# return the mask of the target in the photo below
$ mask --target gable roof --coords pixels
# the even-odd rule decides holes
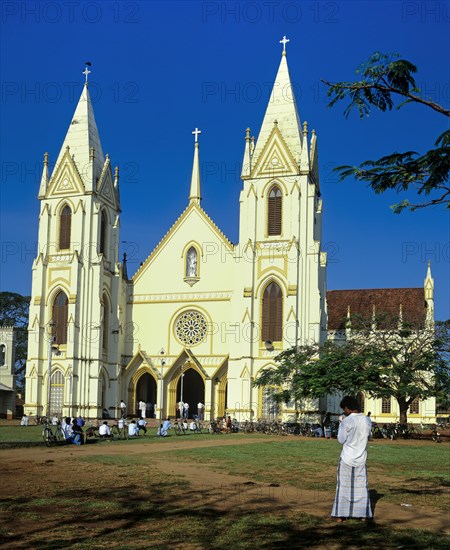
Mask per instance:
[[[427,305],[425,301],[423,288],[389,288],[383,289],[339,290],[327,291],[328,321],[328,330],[339,330],[345,328],[348,309],[350,309],[350,317],[358,316],[371,320],[374,310],[377,316],[385,314],[392,318],[399,317],[401,305],[403,321],[423,327],[426,317]]]
[[[218,237],[226,245],[229,250],[234,250],[234,245],[225,235],[197,202],[191,202],[181,214],[171,227],[155,247],[146,259],[140,266],[132,278],[135,283],[145,270],[148,265],[153,258],[160,250],[187,217],[192,210],[197,211],[201,217],[205,220],[207,224]]]

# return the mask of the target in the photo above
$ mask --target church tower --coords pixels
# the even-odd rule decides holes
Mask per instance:
[[[89,68],[85,68],[86,82],[53,170],[50,175],[48,153],[44,154],[44,167],[38,195],[40,202],[38,250],[32,269],[32,294],[30,308],[25,413],[34,414],[100,416],[102,408],[116,404],[118,391],[115,383],[119,374],[119,345],[117,337],[120,322],[118,298],[121,294],[122,279],[121,266],[118,262],[119,222],[119,172],[117,167],[113,173],[109,156],[104,156],[95,120],[88,87]]]
[[[253,381],[259,370],[271,366],[275,355],[295,345],[324,341],[326,337],[326,311],[325,290],[326,254],[321,248],[322,216],[322,201],[319,181],[317,139],[314,129],[310,135],[306,121],[301,126],[286,57],[286,45],[288,41],[284,36],[282,58],[256,144],[247,128],[242,173],[243,186],[240,197],[239,264],[236,270],[234,300],[232,318],[239,320],[240,329],[231,345],[228,376],[228,410],[237,416],[251,418],[270,415],[270,405],[264,395],[264,391],[253,388]],[[284,412],[292,415],[303,407],[297,403],[291,403]]]

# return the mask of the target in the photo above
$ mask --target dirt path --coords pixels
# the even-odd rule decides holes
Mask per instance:
[[[58,448],[33,448],[4,450],[0,452],[0,460],[2,471],[2,497],[14,496],[16,487],[20,487],[24,490],[37,480],[42,479],[43,465],[53,465],[48,471],[48,481],[57,481],[58,477],[65,475],[64,470],[67,466],[77,462],[77,457],[83,457],[104,455],[113,456],[130,456],[144,455],[148,456],[151,467],[163,473],[185,479],[190,482],[189,498],[218,510],[242,510],[249,514],[253,510],[264,510],[281,509],[289,515],[289,511],[299,511],[323,518],[328,521],[334,494],[323,491],[302,490],[283,484],[281,479],[270,484],[254,482],[243,476],[231,475],[225,472],[218,472],[207,466],[186,462],[180,462],[161,455],[174,450],[191,449],[221,445],[250,445],[261,442],[261,439],[249,438],[232,438],[221,437],[204,440],[193,438],[172,438],[159,442],[148,442],[117,445],[107,442],[79,447],[69,446]],[[449,532],[449,513],[423,506],[407,507],[381,501],[376,502],[375,514],[376,522],[382,526],[405,529],[417,528],[443,532]],[[83,467],[76,470],[78,479],[89,474]]]

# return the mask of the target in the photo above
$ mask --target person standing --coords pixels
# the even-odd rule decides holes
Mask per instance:
[[[198,419],[199,421],[203,421],[204,419],[204,404],[200,401],[197,406],[198,412]]]
[[[143,419],[147,418],[146,417],[146,405],[145,401],[141,400],[139,402],[140,417]]]
[[[184,410],[184,403],[181,399],[180,402],[178,404],[178,416],[181,420],[183,418]]]
[[[189,417],[189,403],[185,402],[183,406],[183,417],[184,419],[188,419]]]
[[[336,492],[334,503],[331,515],[338,521],[343,521],[348,518],[360,518],[367,519],[372,518],[372,513],[369,495],[366,464],[367,454],[366,448],[371,432],[371,422],[369,418],[360,412],[359,403],[355,397],[345,396],[339,405],[344,411],[345,417],[340,424],[337,439],[343,445],[338,466]]]
[[[126,418],[126,405],[124,401],[122,399],[120,403],[121,414],[122,418]]]

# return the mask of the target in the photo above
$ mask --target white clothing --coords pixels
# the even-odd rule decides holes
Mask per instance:
[[[191,431],[195,431],[197,430],[197,426],[195,422],[193,420],[190,424],[189,428]]]
[[[136,424],[132,423],[130,423],[128,427],[128,435],[130,436],[134,436],[138,435],[138,427]]]
[[[364,465],[366,461],[367,455],[366,447],[371,433],[371,419],[362,413],[352,413],[340,423],[337,437],[339,442],[343,445],[341,456],[341,460],[349,466],[354,467]]]
[[[124,428],[124,424],[125,424],[123,419],[119,419],[118,422],[118,428],[120,429]]]
[[[110,436],[111,434],[111,432],[109,426],[104,424],[100,424],[102,425],[99,428],[99,432],[100,436]]]
[[[73,435],[73,430],[71,425],[64,423],[65,424],[61,426],[63,434],[65,439],[67,439]]]
[[[24,415],[21,420],[21,426],[28,426],[29,424],[29,417],[25,415]]]

